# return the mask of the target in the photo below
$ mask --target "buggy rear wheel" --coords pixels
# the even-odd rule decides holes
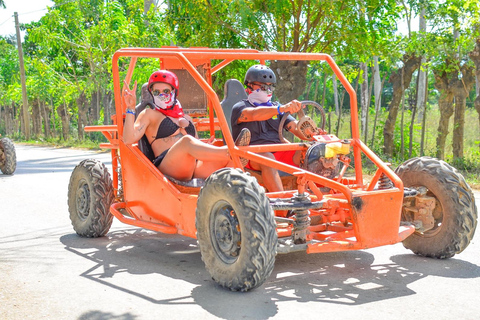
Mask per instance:
[[[246,291],[259,286],[266,280],[273,270],[277,244],[277,236],[273,212],[263,189],[254,178],[238,169],[226,168],[217,171],[208,178],[200,192],[197,203],[196,218],[197,237],[202,257],[207,269],[214,280],[222,286],[234,291]]]
[[[11,175],[15,172],[16,168],[16,154],[14,145],[12,141],[8,138],[0,138],[0,149],[4,150],[0,154],[0,171],[4,174]]]
[[[83,161],[75,167],[71,175],[68,190],[68,202],[70,217],[73,227],[78,235],[91,238],[104,236],[109,230],[112,223],[113,217],[109,210],[114,199],[113,192],[113,184],[108,170],[102,162],[93,159],[89,159]]]
[[[472,190],[465,181],[462,175],[444,161],[428,157],[412,158],[399,166],[395,171],[403,182],[405,187],[427,187],[427,195],[435,198],[435,208],[433,212],[434,222],[433,228],[422,233],[416,232],[403,241],[404,246],[419,255],[442,259],[451,257],[463,251],[468,245],[473,237],[477,222],[477,211]]]

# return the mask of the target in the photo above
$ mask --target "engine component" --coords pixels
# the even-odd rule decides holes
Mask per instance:
[[[338,157],[327,158],[325,157],[326,149],[326,143],[316,143],[310,146],[305,155],[305,157],[301,163],[302,168],[309,171],[320,175],[330,179],[334,179],[338,175],[340,167]]]

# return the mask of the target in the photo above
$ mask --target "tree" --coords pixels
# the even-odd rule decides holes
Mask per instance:
[[[435,75],[435,87],[441,91],[441,97],[439,103],[442,118],[439,124],[437,142],[437,157],[444,158],[445,138],[448,133],[448,120],[454,112],[453,155],[454,159],[463,158],[463,139],[466,98],[469,94],[475,82],[472,65],[468,60],[468,53],[472,51],[475,39],[471,22],[477,23],[480,9],[477,1],[469,1],[452,0],[444,2],[431,4],[430,11],[435,13],[427,20],[431,20],[437,28],[431,33],[430,38],[436,49],[435,54],[431,56]]]
[[[354,0],[331,1],[327,0],[313,0],[309,1],[297,0],[250,1],[242,0],[228,1],[224,0],[214,1],[200,0],[196,1],[180,0],[170,0],[168,3],[167,18],[179,44],[187,46],[203,46],[237,48],[252,48],[260,50],[303,52],[324,52],[338,56],[353,54],[357,57],[371,54],[367,46],[372,45],[377,49],[386,44],[385,38],[393,32],[394,16],[389,13],[396,13],[395,1],[367,0],[361,6]],[[279,77],[276,94],[280,101],[288,101],[299,96],[306,88],[307,62],[297,62],[275,61],[270,66]]]
[[[73,119],[73,123],[77,128],[78,136],[83,139],[83,126],[94,124],[100,121],[107,124],[110,120],[113,87],[111,83],[111,58],[115,51],[123,47],[133,46],[138,47],[169,45],[171,38],[156,6],[150,7],[155,1],[133,0],[116,1],[84,0],[69,2],[57,0],[57,4],[40,21],[26,25],[25,47],[27,55],[33,60],[38,60],[60,80],[49,85],[61,84],[68,87],[61,90],[42,90],[53,95],[55,101],[51,104],[58,108],[57,112],[62,118],[63,127],[70,125],[69,121]],[[52,101],[51,97],[42,96],[34,99],[41,110],[47,101]],[[67,137],[69,131],[64,128],[63,136]],[[149,10],[144,11],[148,6]]]
[[[480,78],[480,39],[479,37],[476,41],[475,49],[468,54],[470,58],[474,63],[476,67],[475,76],[476,74],[477,83],[479,82]],[[474,100],[474,105],[477,112],[479,116],[479,128],[480,126],[480,93],[477,87],[477,92],[475,102]],[[480,137],[478,137],[479,139],[480,141]]]
[[[394,130],[400,104],[403,100],[405,89],[409,87],[414,71],[419,68],[421,58],[413,54],[405,54],[402,61],[403,62],[403,66],[391,74],[389,81],[393,87],[393,94],[389,109],[388,119],[386,120],[383,132],[384,136],[384,154],[392,158],[394,149]]]

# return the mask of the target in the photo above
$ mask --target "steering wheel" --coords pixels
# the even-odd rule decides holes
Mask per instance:
[[[310,139],[314,134],[320,134],[324,132],[324,129],[326,120],[325,111],[321,105],[314,101],[301,101],[302,108],[297,112],[299,118],[297,126],[304,136]],[[313,106],[320,112],[322,119],[320,128],[315,123],[310,117],[305,115],[303,108],[308,105]],[[281,119],[280,124],[278,129],[280,141],[284,142],[283,131],[284,124],[290,112],[285,112]]]

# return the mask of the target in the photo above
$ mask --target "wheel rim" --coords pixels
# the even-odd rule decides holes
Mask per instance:
[[[90,204],[90,189],[87,182],[84,180],[80,181],[80,182],[76,192],[76,208],[77,216],[82,220],[86,220],[89,214]]]
[[[241,234],[239,222],[235,212],[231,205],[224,201],[220,201],[214,206],[210,220],[210,231],[211,239],[215,252],[222,261],[228,264],[234,263],[238,258],[241,247]]]
[[[434,224],[433,228],[424,232],[415,232],[415,235],[416,234],[423,237],[432,237],[436,235],[437,233],[441,231],[444,217],[443,207],[441,202],[438,199],[436,195],[425,186],[414,186],[414,188],[424,187],[428,189],[426,194],[427,196],[435,198],[436,203],[435,205],[435,209],[433,210]]]
[[[429,190],[426,195],[435,198],[435,208],[433,211],[434,223],[434,227],[431,229],[423,233],[424,236],[433,236],[437,234],[441,229],[444,216],[442,204],[438,199],[435,194],[434,194]]]

